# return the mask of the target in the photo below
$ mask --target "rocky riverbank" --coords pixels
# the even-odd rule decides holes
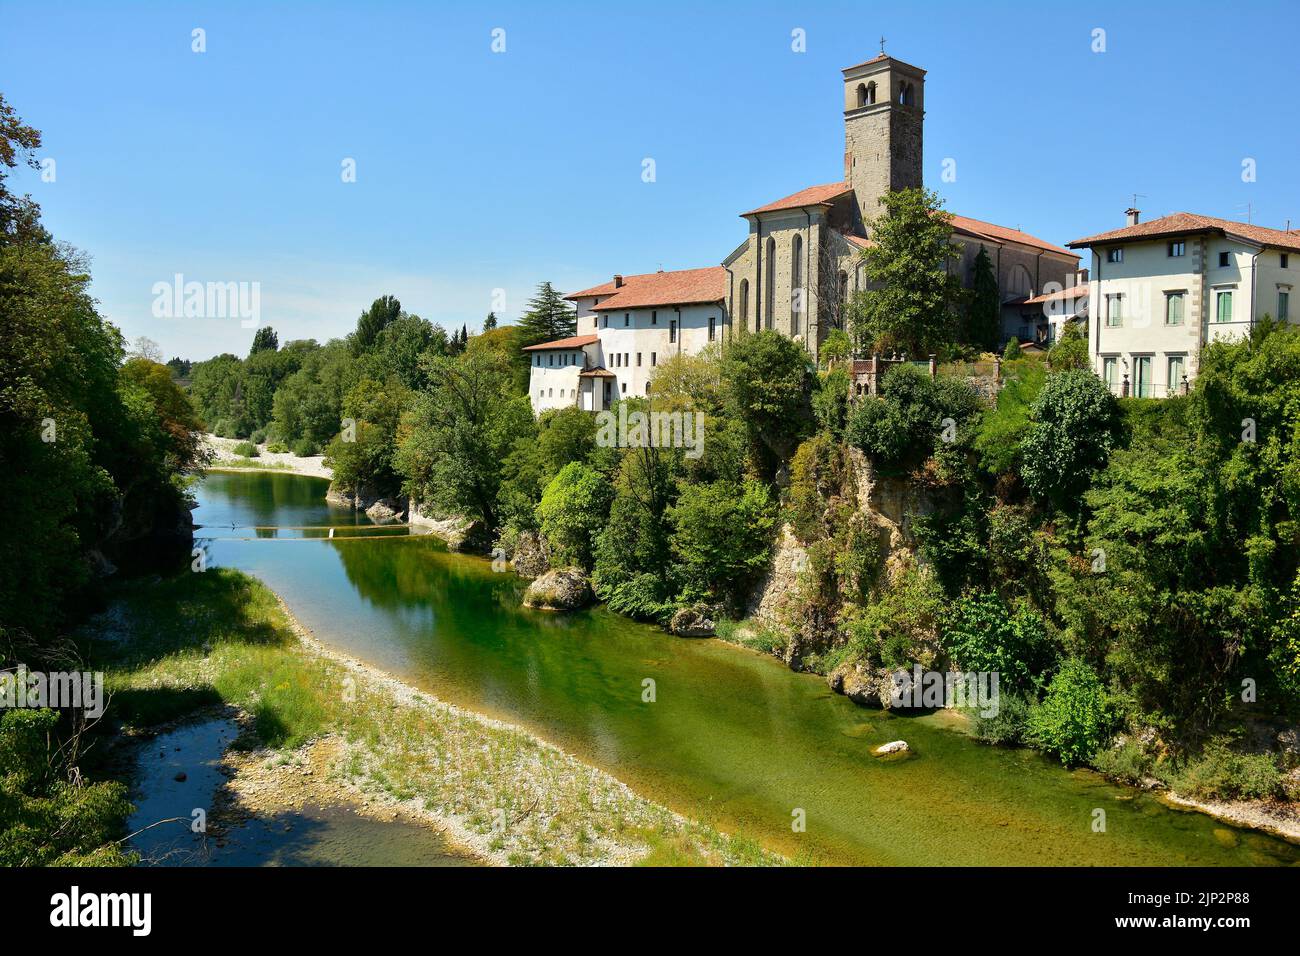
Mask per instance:
[[[234,448],[243,442],[235,439],[222,438],[212,434],[204,434],[204,447],[213,454],[209,470],[248,469],[272,470],[333,480],[333,470],[324,465],[324,456],[303,457],[288,453],[269,452],[265,444],[258,446],[259,454],[255,459],[235,454]]]
[[[128,586],[109,612],[94,620],[84,636],[100,649],[114,702],[109,711],[132,732],[153,733],[161,707],[172,720],[190,713],[173,709],[190,698],[210,700],[213,693],[255,733],[225,759],[230,771],[226,791],[243,812],[272,816],[289,805],[348,806],[380,819],[393,814],[438,828],[451,844],[488,863],[504,865],[620,865],[654,863],[745,865],[781,862],[748,840],[736,839],[643,798],[615,778],[523,730],[449,704],[319,642],[264,585],[235,571],[216,570]]]

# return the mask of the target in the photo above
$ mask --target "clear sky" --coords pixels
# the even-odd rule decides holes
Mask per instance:
[[[262,321],[288,338],[341,336],[375,296],[394,293],[407,309],[450,327],[478,324],[504,288],[503,320],[512,320],[541,279],[570,292],[624,273],[715,265],[744,239],[741,211],[842,175],[841,69],[876,55],[883,34],[890,54],[926,69],[925,178],[955,212],[1023,229],[1059,243],[1119,225],[1134,192],[1146,219],[1179,209],[1232,218],[1281,227],[1288,217],[1300,228],[1299,5],[1293,2],[1209,3],[893,2],[485,3],[18,3],[0,0],[0,88],[22,117],[45,133],[41,157],[55,159],[53,183],[25,170],[14,183],[37,198],[55,235],[89,252],[102,309],[130,338],[147,334],[172,355],[200,359],[223,350],[245,353],[254,333],[232,318],[155,318],[153,285],[171,280],[260,282]],[[206,31],[206,53],[192,52],[193,29]],[[956,160],[956,182],[942,181],[944,159]],[[1242,182],[1244,159],[1255,160],[1256,182]],[[342,182],[343,162],[356,162],[356,182]],[[806,53],[792,50],[795,29],[804,30]],[[646,157],[655,161],[655,182],[641,178]],[[491,50],[497,28],[505,30],[505,52]],[[1105,52],[1093,52],[1096,29],[1105,30]]]

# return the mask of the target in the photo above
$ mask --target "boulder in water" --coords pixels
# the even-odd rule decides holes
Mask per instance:
[[[896,740],[876,747],[873,751],[874,755],[880,757],[898,755],[904,754],[909,752],[910,748],[906,741],[902,740]]]
[[[711,637],[715,635],[715,623],[711,609],[704,606],[693,606],[678,609],[673,615],[669,625],[669,630],[676,635],[686,637]]]
[[[594,598],[591,586],[585,573],[580,568],[571,567],[549,571],[534,580],[526,590],[523,601],[524,606],[544,610],[577,610],[590,604]]]

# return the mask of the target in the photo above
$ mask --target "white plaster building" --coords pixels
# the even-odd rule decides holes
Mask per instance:
[[[1214,340],[1242,338],[1264,316],[1296,321],[1290,302],[1292,288],[1300,274],[1300,233],[1186,213],[1176,213],[1142,224],[1138,210],[1129,209],[1127,227],[1073,241],[1069,246],[1092,251],[1090,294],[1092,318],[1089,339],[1094,368],[1116,393],[1158,398],[1181,392],[1196,376],[1201,348]]]
[[[659,364],[673,354],[696,354],[712,342],[721,342],[728,329],[724,305],[726,270],[717,267],[614,277],[610,282],[565,296],[576,305],[577,336],[524,349],[532,356],[529,392],[535,414],[551,408],[574,406],[593,412],[607,409],[618,399],[650,395],[652,375]]]

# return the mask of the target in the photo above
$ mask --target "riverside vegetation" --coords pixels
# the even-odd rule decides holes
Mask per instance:
[[[984,279],[968,298],[948,276],[948,229],[933,194],[907,190],[888,198],[868,265],[879,290],[862,294],[826,341],[819,368],[801,346],[772,332],[740,333],[725,346],[668,360],[655,372],[653,410],[703,412],[707,424],[703,455],[688,458],[679,447],[602,447],[592,417],[573,408],[532,416],[523,346],[573,333],[573,311],[545,282],[518,325],[448,333],[382,296],[345,339],[280,343],[271,328],[259,329],[249,355],[159,364],[145,342],[130,357],[119,333],[95,311],[83,261],[44,232],[34,203],[0,192],[0,348],[6,373],[0,396],[0,462],[19,500],[0,547],[2,662],[54,668],[84,649],[65,636],[104,597],[103,572],[141,552],[143,540],[188,542],[187,481],[204,463],[200,431],[325,456],[341,486],[412,498],[438,514],[469,519],[519,564],[581,568],[611,611],[668,625],[679,612],[718,621],[721,634],[765,646],[799,669],[871,680],[898,666],[999,671],[1004,703],[996,718],[972,718],[972,732],[989,743],[1027,745],[1133,782],[1154,778],[1195,796],[1280,798],[1294,778],[1294,749],[1255,746],[1258,728],[1295,718],[1300,702],[1300,582],[1296,543],[1300,505],[1300,330],[1262,322],[1246,341],[1207,348],[1191,395],[1162,401],[1114,398],[1088,369],[1085,341],[1070,333],[1051,351],[1050,366],[1016,357],[992,405],[963,377],[894,367],[878,396],[851,400],[844,358],[854,351],[903,349],[969,359],[991,344],[997,308]],[[226,594],[172,594],[192,610],[184,626],[216,627],[216,661],[157,621],[176,641],[155,660],[99,648],[114,665],[120,712],[141,721],[217,700],[251,708],[265,744],[289,748],[320,731],[383,742],[365,714],[341,715],[306,687],[331,665],[297,654],[256,586],[222,574],[211,581],[127,586],[126,607],[149,608],[149,589],[227,587]],[[80,773],[78,714],[5,713],[0,735],[6,777],[0,792],[0,861],[15,862],[125,861],[113,838],[127,809],[124,788]],[[755,593],[787,535],[805,557],[780,615],[746,622]],[[893,484],[915,502],[900,536],[885,532],[855,491],[866,480]],[[37,148],[40,138],[0,102],[5,167]],[[253,662],[284,677],[281,706],[257,690]],[[709,860],[754,858],[706,838]],[[648,810],[656,840],[673,842],[681,834]],[[368,771],[385,780],[396,765],[380,754]],[[45,421],[54,421],[58,441],[41,440]],[[399,715],[426,730],[428,715]]]

